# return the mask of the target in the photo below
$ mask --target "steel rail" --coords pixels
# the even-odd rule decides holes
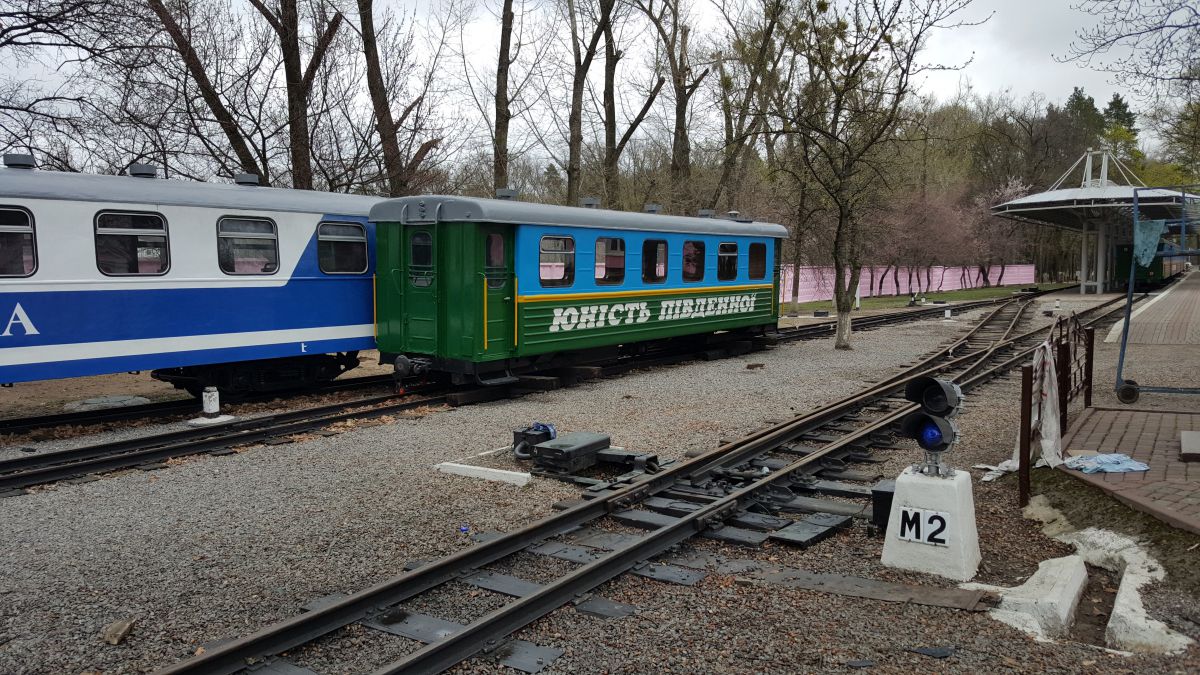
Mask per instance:
[[[629,570],[640,562],[662,554],[711,526],[719,524],[757,493],[782,481],[790,480],[792,474],[816,463],[832,453],[885,430],[919,408],[916,404],[907,404],[790,463],[786,466],[735,490],[651,532],[638,540],[579,568],[532,593],[495,610],[443,639],[429,644],[399,660],[373,671],[373,675],[419,675],[439,673],[478,653],[561,606],[571,598],[589,591]],[[797,438],[800,434],[794,429],[786,429],[763,435],[739,448],[737,455],[744,457],[763,453]],[[998,346],[976,355],[980,361],[989,358]],[[725,457],[722,465],[737,464],[742,460]],[[982,379],[977,377],[963,384],[968,388]],[[689,477],[695,478],[700,475],[692,472]]]
[[[640,562],[662,554],[713,525],[718,525],[757,493],[780,482],[790,480],[790,476],[836,451],[865,439],[892,426],[920,407],[909,403],[792,462],[784,467],[737,489],[649,533],[640,539],[579,568],[534,592],[493,611],[452,634],[374,671],[372,675],[421,675],[441,672],[490,647],[581,594],[589,591],[629,570]],[[1033,346],[1015,357],[974,375],[968,374],[1011,342],[1002,339],[977,355],[977,361],[953,379],[967,392],[1036,350]],[[758,454],[793,440],[797,435],[777,432],[760,436],[756,441],[743,447],[743,454]],[[1023,313],[1027,302],[1008,325],[1005,334],[1011,334]],[[1093,325],[1103,316],[1088,323]]]
[[[745,456],[761,452],[762,447],[796,438],[879,398],[899,384],[874,387],[813,412],[752,434],[740,440],[725,444],[704,455],[677,464],[642,481],[625,486],[532,523],[502,538],[484,542],[382,583],[355,593],[336,603],[269,625],[250,635],[224,643],[205,652],[159,671],[160,675],[192,673],[232,673],[271,655],[296,647],[348,624],[363,619],[382,608],[399,603],[460,576],[464,570],[477,569],[515,553],[535,543],[569,531],[616,510],[632,506],[643,498],[664,490],[680,479],[701,476],[724,464],[739,464]],[[629,559],[637,558],[636,552],[629,554]]]
[[[446,402],[445,394],[377,407],[370,407],[396,398],[390,395],[257,418],[236,421],[204,428],[192,429],[39,455],[20,457],[0,462],[0,491],[18,489],[95,473],[131,467],[204,451],[260,441],[268,438],[297,433],[352,419],[369,419],[428,405],[436,405]]]

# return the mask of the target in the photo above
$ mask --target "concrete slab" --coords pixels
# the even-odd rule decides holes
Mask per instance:
[[[1075,611],[1087,583],[1087,573],[1084,559],[1078,555],[1041,561],[1037,571],[1021,586],[1009,588],[970,583],[959,585],[962,589],[990,591],[1000,595],[1001,603],[993,612],[993,618],[1043,639],[1066,636],[1074,620]]]
[[[434,469],[441,472],[468,477],[508,483],[519,486],[523,486],[529,483],[532,477],[529,473],[520,472],[456,463],[446,462],[435,465]]]
[[[203,427],[223,424],[234,421],[237,417],[230,415],[218,415],[220,416],[210,418],[204,417],[195,418],[187,421],[186,424],[193,427]]]
[[[1185,462],[1200,461],[1200,431],[1184,430],[1180,432],[1180,460]]]
[[[1074,530],[1060,512],[1051,507],[1044,495],[1036,495],[1025,510],[1025,516],[1044,522],[1043,531],[1054,539],[1075,546],[1078,555],[1087,563],[1120,573],[1120,581],[1113,609],[1106,627],[1106,643],[1109,648],[1133,652],[1173,654],[1183,651],[1193,644],[1193,640],[1172,630],[1165,624],[1149,617],[1141,600],[1141,588],[1166,577],[1165,571],[1153,557],[1133,539],[1111,531],[1094,528]]]
[[[64,410],[74,412],[90,411],[149,404],[150,400],[144,397],[129,395],[108,395],[68,403],[63,406]]]

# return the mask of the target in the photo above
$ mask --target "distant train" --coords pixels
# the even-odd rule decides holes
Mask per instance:
[[[142,370],[195,394],[210,385],[232,394],[325,382],[358,365],[358,351],[377,347],[400,379],[439,371],[460,382],[504,383],[516,373],[567,362],[574,356],[715,331],[764,332],[777,324],[779,239],[787,235],[783,227],[767,223],[632,213],[442,196],[390,199],[272,188],[153,179],[154,168],[134,166],[130,176],[101,176],[33,170],[28,159],[7,156],[0,186],[0,384]]]

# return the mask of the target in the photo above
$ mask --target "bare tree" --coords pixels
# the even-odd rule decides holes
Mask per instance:
[[[583,108],[585,88],[591,65],[597,53],[600,40],[609,27],[616,0],[597,0],[595,22],[589,35],[585,40],[580,25],[581,14],[586,13],[586,7],[581,8],[577,0],[565,0],[565,10],[570,31],[570,43],[573,62],[569,116],[567,178],[567,204],[578,202],[581,176],[581,162],[583,139]]]
[[[362,48],[365,60],[368,87],[383,159],[388,196],[401,196],[409,194],[414,180],[421,165],[432,151],[441,143],[441,138],[424,139],[410,157],[406,158],[402,152],[400,138],[401,127],[410,119],[417,116],[429,90],[429,84],[436,67],[437,59],[431,64],[423,91],[404,107],[398,119],[392,113],[392,96],[385,78],[378,45],[379,37],[374,18],[373,0],[357,0],[360,21]],[[388,53],[393,59],[397,57],[397,51],[393,50]]]
[[[836,218],[832,247],[835,280],[834,297],[838,315],[835,349],[849,349],[850,314],[863,263],[867,234],[867,213],[878,204],[879,189],[887,184],[887,174],[882,168],[912,85],[912,77],[923,70],[916,58],[932,29],[943,27],[970,4],[970,0],[853,0],[843,3],[829,3],[824,0],[804,0],[800,5],[798,18],[806,28],[792,32],[793,49],[806,56],[808,77],[795,96],[799,103],[784,122],[796,134],[803,150],[798,156],[828,199]]]
[[[248,0],[266,20],[277,36],[282,57],[287,99],[289,146],[291,157],[292,187],[298,189],[313,189],[313,178],[310,143],[308,103],[316,73],[344,19],[341,11],[335,11],[331,17],[324,16],[325,5],[320,5],[316,18],[318,25],[315,41],[312,45],[307,64],[302,63],[304,46],[301,39],[301,14],[297,0],[279,0],[277,8],[270,8],[261,0]],[[160,4],[162,0],[147,0]]]
[[[631,138],[645,119],[667,79],[659,75],[647,94],[639,110],[618,139],[617,82],[617,71],[619,63],[624,57],[624,52],[618,44],[617,35],[614,25],[623,4],[614,7],[614,16],[604,28],[605,54],[603,88],[602,94],[604,146],[602,169],[606,203],[616,207],[620,200],[620,158]]]
[[[735,210],[737,205],[739,178],[752,139],[761,131],[764,115],[755,106],[760,103],[759,92],[768,73],[777,70],[785,52],[776,43],[776,32],[784,15],[785,3],[781,0],[761,0],[761,5],[749,10],[728,0],[714,0],[727,26],[726,53],[718,53],[715,60],[718,71],[719,102],[724,124],[723,155],[717,184],[707,202],[708,207],[715,208],[723,193],[726,198],[726,210]]]
[[[1098,19],[1095,27],[1079,31],[1066,57],[1112,74],[1122,83],[1133,85],[1138,90],[1161,94],[1183,90],[1195,90],[1200,83],[1200,13],[1194,0],[1084,0],[1076,8]],[[1124,56],[1111,57],[1114,51]]]
[[[678,212],[689,209],[693,200],[689,188],[691,173],[691,141],[689,131],[689,107],[693,97],[710,71],[707,67],[696,74],[693,66],[690,41],[691,29],[684,14],[686,9],[682,4],[685,0],[633,0],[633,4],[649,19],[658,36],[660,54],[667,68],[674,99],[673,129],[670,170],[671,174],[670,206],[673,211]]]
[[[182,61],[205,103],[226,137],[244,172],[258,174],[265,183],[270,181],[269,169],[257,160],[231,111],[225,104],[192,43],[190,31],[185,30],[161,0],[147,0],[148,5],[158,18],[175,47]],[[307,137],[304,143],[307,149]]]

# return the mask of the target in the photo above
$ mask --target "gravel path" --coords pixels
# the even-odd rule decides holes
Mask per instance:
[[[534,420],[554,422],[562,429],[609,432],[616,444],[673,458],[692,448],[707,448],[861,388],[949,339],[967,324],[934,321],[856,335],[856,350],[836,353],[827,341],[799,343],[745,357],[655,370],[512,401],[442,411],[281,446],[255,447],[229,457],[192,459],[155,473],[127,472],[82,485],[65,485],[0,502],[5,544],[0,550],[0,673],[142,672],[185,658],[204,642],[245,633],[295,613],[300,605],[329,593],[354,591],[397,574],[407,560],[439,557],[470,544],[460,526],[475,531],[507,531],[547,514],[552,502],[577,495],[576,488],[540,479],[523,488],[434,473],[429,466],[508,443],[511,429]],[[600,595],[643,608],[635,618],[605,621],[562,608],[526,631],[520,637],[569,650],[551,672],[767,672],[832,669],[850,658],[869,658],[896,670],[1097,669],[1109,665],[1155,672],[1163,662],[1116,660],[1086,648],[1041,646],[983,617],[742,584],[712,575],[696,589],[670,586],[626,575],[600,589]],[[895,579],[912,578],[877,566],[879,542],[855,533],[839,536],[804,553],[781,548],[729,551],[733,557],[773,556],[787,564]],[[985,570],[984,581],[1008,581],[1028,572],[1052,545],[1026,526],[999,496],[994,506],[981,502],[981,528],[1006,533],[983,552],[1017,561]],[[360,671],[409,651],[412,643],[352,627],[300,653],[297,660],[322,670]],[[995,462],[1011,449],[1010,403],[991,404],[990,397],[964,417],[964,432],[980,444],[959,446],[964,460],[974,452]],[[907,645],[958,644],[966,650],[944,663],[902,651]],[[104,644],[99,632],[110,622],[136,616],[133,633],[119,646]],[[462,593],[429,600],[460,617]],[[543,564],[530,560],[521,573],[536,574]],[[888,472],[913,459],[898,453]],[[464,668],[490,668],[474,660]]]

